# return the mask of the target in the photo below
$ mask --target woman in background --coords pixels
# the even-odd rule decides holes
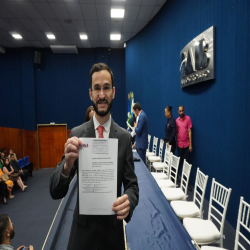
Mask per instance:
[[[89,106],[86,112],[85,118],[85,122],[87,122],[93,117],[94,113],[95,113],[94,108],[93,106]]]
[[[167,106],[165,109],[165,115],[167,119],[167,122],[165,126],[165,134],[164,141],[166,142],[166,146],[167,148],[170,144],[171,146],[171,151],[174,155],[176,147],[175,135],[176,137],[176,124],[175,120],[172,116],[172,106]]]

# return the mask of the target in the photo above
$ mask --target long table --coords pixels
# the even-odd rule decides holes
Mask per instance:
[[[139,201],[138,205],[134,211],[131,221],[126,226],[127,242],[129,250],[166,250],[164,249],[173,250],[197,250],[192,243],[190,237],[177,217],[149,171],[143,161],[135,162],[135,171],[138,178],[139,189]],[[134,157],[140,158],[138,154],[134,151]]]

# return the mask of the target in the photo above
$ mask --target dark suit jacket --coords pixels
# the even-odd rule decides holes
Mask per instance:
[[[133,156],[131,146],[131,136],[126,130],[119,127],[112,119],[109,138],[118,138],[118,160],[117,193],[118,197],[121,196],[121,188],[123,183],[124,189],[124,193],[127,194],[130,202],[130,213],[126,219],[127,223],[131,218],[134,210],[138,203],[139,195],[139,190],[136,176],[134,172],[134,167]],[[91,249],[87,243],[92,240],[92,246],[95,242],[98,247],[92,249],[116,249],[112,247],[116,244],[118,250],[121,245],[119,240],[123,239],[123,235],[116,236],[112,237],[112,243],[105,239],[110,239],[110,234],[115,234],[117,231],[122,232],[123,223],[114,216],[97,216],[79,215],[79,200],[77,197],[77,202],[73,217],[76,222],[86,229],[86,235],[82,235],[74,236],[76,241],[78,237],[83,238],[85,237],[86,246],[79,246],[79,249]],[[69,177],[68,179],[62,179],[61,174],[65,160],[64,155],[62,156],[62,162],[58,164],[56,169],[51,178],[50,183],[50,192],[53,199],[62,199],[67,193],[70,182],[78,170],[78,158],[75,162]],[[72,129],[71,133],[71,137],[75,136],[78,137],[88,137],[95,138],[95,135],[93,119],[92,120]],[[105,230],[98,231],[98,220],[105,218]],[[90,231],[93,230],[93,235],[99,234],[103,235],[102,242],[97,242],[99,238],[90,236]]]
[[[139,119],[136,129],[135,127],[136,137],[136,148],[139,149],[144,149],[144,150],[148,148],[148,122],[147,117],[144,111],[142,111],[139,117]]]

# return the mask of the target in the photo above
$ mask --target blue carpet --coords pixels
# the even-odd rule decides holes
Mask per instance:
[[[24,183],[28,185],[28,187],[23,193],[19,187],[16,187],[13,191],[14,199],[8,199],[8,205],[1,204],[0,207],[1,214],[5,213],[9,214],[11,219],[14,224],[15,232],[15,236],[11,242],[11,244],[15,249],[22,245],[29,246],[30,244],[33,245],[35,250],[41,250],[46,237],[52,221],[54,217],[60,202],[60,200],[52,200],[49,191],[49,181],[53,171],[54,171],[54,167],[50,169],[33,170],[33,177],[28,177],[28,180]]]

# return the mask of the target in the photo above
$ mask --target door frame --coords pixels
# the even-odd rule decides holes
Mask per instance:
[[[36,132],[37,140],[37,169],[40,169],[40,153],[39,144],[40,146],[39,137],[39,127],[58,126],[65,126],[65,138],[66,140],[64,141],[67,141],[67,124],[37,124],[37,134]]]

